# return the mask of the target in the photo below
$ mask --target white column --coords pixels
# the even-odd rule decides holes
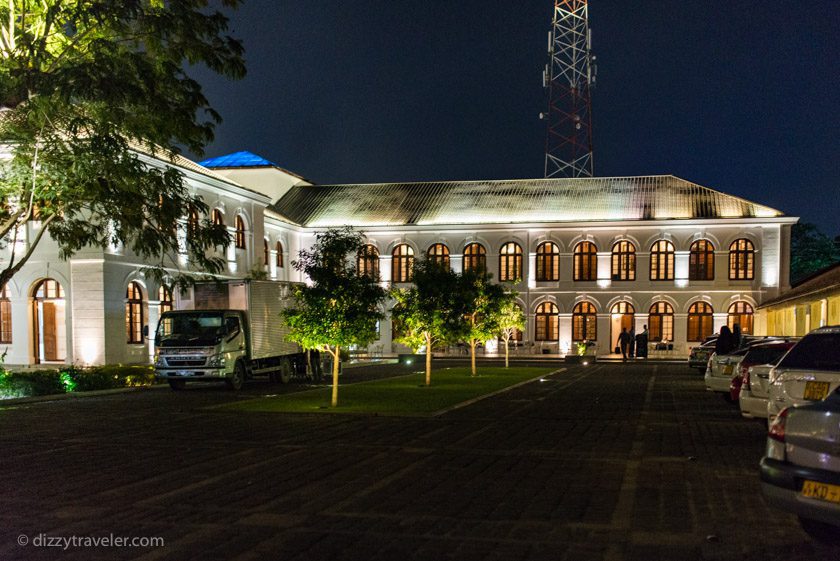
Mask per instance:
[[[105,364],[105,330],[106,326],[105,311],[104,260],[93,260],[81,262],[70,260],[70,269],[72,292],[72,312],[73,358],[83,365],[96,365]],[[123,340],[124,333],[118,333],[114,339]]]
[[[676,287],[685,287],[689,285],[689,263],[690,251],[675,251],[675,266],[674,283]]]
[[[597,283],[600,288],[608,288],[611,284],[611,277],[612,273],[611,266],[611,252],[597,252]]]
[[[723,326],[727,325],[728,313],[713,313],[713,324],[714,328],[713,331],[718,334]]]
[[[558,323],[559,345],[559,350],[561,354],[574,354],[575,351],[572,347],[572,313],[560,313]]]

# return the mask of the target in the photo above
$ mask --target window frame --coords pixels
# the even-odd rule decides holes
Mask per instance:
[[[731,243],[729,249],[729,280],[754,280],[755,276],[755,246],[752,241],[746,238],[739,238]]]
[[[0,344],[12,344],[12,318],[11,301],[8,295],[8,284],[0,290]]]
[[[486,254],[486,249],[480,242],[470,242],[465,246],[462,254],[463,258],[463,271],[487,272]]]
[[[715,272],[715,247],[713,243],[706,239],[698,239],[691,244],[689,252],[689,281],[709,281],[714,280]]]
[[[611,256],[611,280],[618,281],[636,281],[636,246],[631,240],[623,239],[615,242],[612,247]]]
[[[538,304],[535,310],[535,326],[534,337],[535,341],[542,341],[557,342],[559,339],[559,309],[555,303],[548,301]]]
[[[426,255],[428,260],[442,267],[448,271],[450,268],[450,251],[447,245],[441,242],[432,244],[427,250]]]
[[[174,310],[174,300],[172,290],[168,286],[161,284],[158,290],[159,310],[160,314]]]
[[[281,241],[277,240],[275,244],[275,249],[276,253],[275,258],[275,263],[277,268],[283,268],[284,266],[283,245]]]
[[[663,341],[670,342],[674,342],[674,323],[675,317],[673,305],[666,301],[660,301],[652,304],[649,310],[648,318],[649,332],[649,340],[652,342],[659,342]],[[670,338],[667,337],[669,330],[670,332]]]
[[[746,301],[742,300],[737,300],[730,305],[727,312],[727,324],[730,329],[733,329],[735,324],[740,324],[741,334],[752,334],[754,327],[754,309],[753,305]],[[740,310],[737,308],[743,308]],[[744,320],[746,317],[746,323]]]
[[[509,241],[501,245],[499,256],[499,278],[500,282],[519,282],[523,277],[523,250],[521,245],[514,241]]]
[[[234,234],[235,242],[235,248],[244,250],[247,248],[246,239],[246,228],[245,221],[241,214],[237,214],[235,217],[235,236]]]
[[[362,246],[357,253],[356,260],[357,273],[361,276],[366,275],[377,281],[380,277],[380,255],[378,249],[375,245],[369,243]]]
[[[675,261],[675,248],[673,243],[666,239],[661,239],[654,242],[650,249],[650,258],[649,277],[651,281],[670,281],[674,280]]]
[[[713,317],[714,311],[712,305],[704,301],[695,302],[689,306],[687,316],[687,342],[701,342],[714,332],[714,321]],[[692,319],[697,319],[696,332],[693,334]],[[696,311],[702,308],[702,312]]]
[[[589,341],[597,341],[597,308],[592,302],[585,300],[574,305],[572,316],[572,342]]]
[[[145,339],[142,333],[145,319],[145,312],[144,308],[145,301],[142,286],[136,281],[131,281],[127,284],[125,302],[126,340],[128,344],[145,344]]]
[[[415,257],[414,249],[408,243],[400,243],[393,248],[391,253],[392,259],[392,270],[391,283],[407,283],[412,282],[413,276],[413,268]],[[406,249],[403,253],[402,248]]]
[[[597,281],[597,246],[592,242],[588,240],[584,240],[575,245],[573,256],[573,281],[578,282]],[[585,270],[586,274],[582,274]]]
[[[556,282],[560,280],[560,249],[557,244],[549,240],[539,243],[536,252],[536,278],[537,282]]]

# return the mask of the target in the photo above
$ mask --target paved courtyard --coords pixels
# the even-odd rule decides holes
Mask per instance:
[[[764,445],[764,426],[741,418],[732,406],[704,390],[701,376],[681,364],[600,364],[565,369],[541,382],[535,382],[438,417],[417,418],[335,415],[289,415],[223,412],[209,405],[305,388],[254,383],[239,395],[212,386],[177,393],[163,389],[66,401],[27,404],[0,409],[0,501],[0,559],[287,560],[549,560],[801,560],[840,559],[840,549],[813,544],[790,515],[768,509],[761,497],[757,469]],[[81,541],[64,549],[54,538],[114,536],[164,539],[163,547],[86,547]],[[361,369],[346,373],[347,380],[367,376]]]

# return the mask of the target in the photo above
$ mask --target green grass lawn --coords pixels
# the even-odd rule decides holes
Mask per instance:
[[[246,411],[311,413],[316,412],[341,413],[412,414],[426,414],[441,410],[455,405],[549,373],[557,369],[536,367],[524,368],[514,366],[508,369],[500,367],[479,367],[477,377],[471,377],[469,367],[464,367],[433,370],[431,387],[422,386],[426,373],[418,373],[386,379],[339,386],[339,404],[337,408],[329,407],[331,386],[308,391],[243,401],[224,406],[225,409],[233,409]]]

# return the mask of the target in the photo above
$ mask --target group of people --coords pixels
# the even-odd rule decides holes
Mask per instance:
[[[649,336],[647,324],[645,324],[642,332],[638,334],[635,333],[635,328],[631,328],[628,332],[626,327],[622,327],[622,330],[618,338],[617,347],[621,352],[623,361],[625,361],[629,358],[647,358],[648,354],[648,340]]]

